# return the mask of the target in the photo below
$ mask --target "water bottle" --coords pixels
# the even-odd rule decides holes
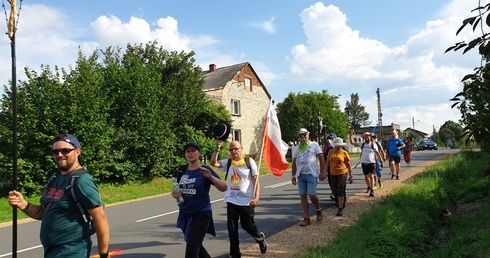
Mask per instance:
[[[172,182],[173,192],[175,193],[176,197],[177,204],[183,203],[184,201],[184,200],[181,194],[181,189],[177,180],[175,177],[172,177]]]

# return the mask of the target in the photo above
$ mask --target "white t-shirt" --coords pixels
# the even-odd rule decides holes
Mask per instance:
[[[317,142],[310,142],[305,152],[300,152],[299,145],[295,147],[293,152],[292,157],[296,159],[296,178],[301,174],[310,174],[315,177],[319,177],[319,168],[317,159],[317,155],[322,153],[321,149]]]
[[[375,163],[376,161],[376,156],[375,151],[378,151],[378,148],[376,144],[374,144],[374,147],[372,142],[368,143],[362,142],[364,143],[359,143],[359,147],[363,148],[362,151],[361,159],[361,163]]]
[[[257,166],[254,160],[250,158],[250,164],[251,170],[245,165],[241,167],[237,167],[232,164],[229,169],[227,179],[226,179],[228,187],[225,194],[224,203],[232,203],[236,205],[243,206],[249,206],[249,204],[252,199],[254,192],[254,186],[252,183],[252,177],[257,175]],[[223,166],[218,169],[225,172],[228,164],[228,159],[219,160]]]

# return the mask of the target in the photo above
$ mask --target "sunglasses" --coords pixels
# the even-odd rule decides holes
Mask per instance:
[[[306,137],[307,133],[302,133],[304,134],[298,134],[298,137]]]
[[[241,149],[243,147],[238,147],[234,148],[229,148],[229,151],[237,151]]]
[[[60,149],[55,149],[51,150],[53,156],[59,155],[58,154],[60,151],[61,153],[61,154],[65,156],[69,154],[71,151],[75,150],[75,148],[71,149],[72,148],[64,148]]]

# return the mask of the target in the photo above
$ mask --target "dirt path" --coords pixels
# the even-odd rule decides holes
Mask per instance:
[[[333,206],[327,209],[323,210],[324,219],[320,222],[312,221],[312,225],[306,227],[302,227],[295,225],[285,229],[267,238],[268,246],[268,252],[264,255],[260,254],[257,244],[252,245],[242,249],[242,257],[278,257],[282,258],[293,257],[303,252],[308,247],[326,244],[334,238],[337,231],[342,227],[350,226],[356,222],[359,215],[368,210],[375,205],[377,205],[383,196],[387,196],[395,187],[399,186],[411,181],[413,176],[436,164],[443,159],[444,155],[433,160],[425,162],[404,171],[400,175],[400,180],[391,180],[385,175],[384,188],[375,191],[376,197],[370,197],[364,192],[356,194],[348,198],[348,202],[345,209],[343,217],[336,217],[337,207]],[[298,196],[298,210],[300,207]]]

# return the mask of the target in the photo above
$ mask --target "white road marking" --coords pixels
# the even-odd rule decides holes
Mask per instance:
[[[169,212],[153,216],[137,220],[136,221],[137,223],[153,219],[164,216],[176,213],[180,210],[175,210],[170,212]],[[223,201],[224,199],[225,198],[221,198],[213,201],[210,202],[212,203],[220,201]]]

